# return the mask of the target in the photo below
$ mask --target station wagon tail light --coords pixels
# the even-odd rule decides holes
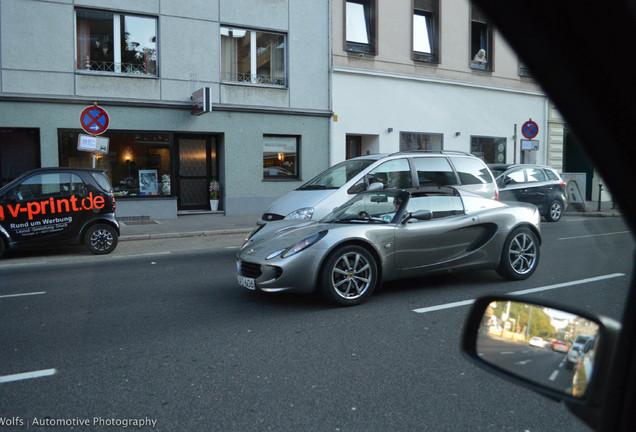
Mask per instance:
[[[567,183],[563,181],[560,184],[561,187],[565,189],[567,188]]]
[[[115,211],[116,209],[116,201],[115,196],[112,192],[111,194],[112,206],[112,210]]]
[[[495,190],[495,200],[499,201],[499,192],[497,187]]]

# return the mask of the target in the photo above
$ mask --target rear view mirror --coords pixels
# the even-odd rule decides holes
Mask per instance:
[[[530,302],[510,296],[480,298],[476,301],[464,329],[463,348],[465,354],[483,368],[558,400],[581,401],[588,398],[595,385],[600,386],[605,372],[598,364],[604,364],[610,351],[606,346],[612,346],[613,334],[608,328],[616,332],[619,324],[609,319],[600,319],[588,313],[556,308],[544,303]]]

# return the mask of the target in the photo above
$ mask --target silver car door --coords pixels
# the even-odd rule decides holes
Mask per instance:
[[[433,219],[422,221],[412,219],[407,223],[398,225],[395,230],[395,263],[396,267],[404,270],[430,266],[450,261],[464,255],[468,250],[474,239],[478,224],[478,219],[464,214],[462,202],[460,197],[440,196],[414,197],[409,200],[407,211],[412,212],[418,210],[431,210],[433,214]]]

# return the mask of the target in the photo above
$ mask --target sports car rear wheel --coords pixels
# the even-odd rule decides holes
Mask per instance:
[[[510,280],[522,280],[528,278],[536,269],[539,261],[540,253],[538,238],[529,228],[517,228],[509,235],[504,244],[500,264],[496,271],[501,276]]]
[[[322,270],[320,277],[321,281],[320,288],[324,297],[331,301],[343,306],[351,306],[359,304],[369,297],[375,288],[378,276],[377,265],[372,255],[362,247],[354,245],[339,247],[329,256]]]

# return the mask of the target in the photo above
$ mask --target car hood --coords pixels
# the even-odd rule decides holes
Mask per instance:
[[[240,256],[266,256],[275,251],[287,248],[304,239],[314,234],[335,227],[330,224],[323,224],[316,221],[282,220],[268,223],[264,227],[251,237],[249,241],[242,246],[238,254]]]
[[[271,213],[286,216],[297,209],[309,207],[315,208],[317,204],[318,204],[326,198],[335,193],[337,189],[323,189],[319,190],[295,190],[290,192],[279,198],[267,209],[265,213]]]

